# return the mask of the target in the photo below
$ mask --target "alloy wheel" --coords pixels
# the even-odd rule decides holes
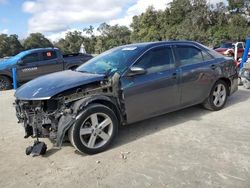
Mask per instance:
[[[79,134],[80,134],[80,139],[83,145],[84,145],[89,148],[95,149],[101,147],[107,143],[111,137],[113,130],[113,124],[111,118],[107,115],[103,113],[93,113],[85,119],[86,120],[82,123]]]
[[[215,88],[213,94],[213,104],[217,107],[221,107],[224,103],[225,102],[227,93],[226,90],[225,86],[222,84],[218,84]]]

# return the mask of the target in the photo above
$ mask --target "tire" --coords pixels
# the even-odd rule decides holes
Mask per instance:
[[[7,90],[11,89],[12,87],[12,83],[10,79],[8,77],[4,76],[0,76],[0,91]]]
[[[218,80],[214,85],[211,90],[209,97],[207,98],[203,104],[203,106],[207,109],[212,111],[216,111],[220,110],[225,106],[229,92],[229,86],[222,80]]]
[[[99,104],[92,104],[86,108],[74,125],[70,128],[68,133],[69,135],[69,139],[72,145],[80,152],[88,154],[94,154],[99,153],[107,149],[113,142],[118,132],[118,124],[119,126],[118,120],[115,114],[111,109],[106,106]]]

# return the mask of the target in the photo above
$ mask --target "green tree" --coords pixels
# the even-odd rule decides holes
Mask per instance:
[[[55,42],[55,46],[61,49],[63,53],[78,53],[80,49],[82,42],[83,44],[83,39],[82,32],[76,31],[72,31],[74,32],[68,32],[66,35],[65,39],[60,39],[56,44]]]
[[[131,29],[132,28],[134,32],[132,32],[131,39],[132,42],[138,42],[157,41],[162,40],[161,30],[161,26],[162,24],[160,21],[161,17],[159,15],[163,13],[161,11],[157,11],[151,6],[146,10],[147,11],[139,16],[137,16],[133,17],[133,21],[131,25]]]
[[[61,39],[57,42],[54,45],[60,49],[64,54],[71,53],[78,53],[82,44],[84,44],[85,49],[87,53],[91,53],[89,54],[95,53],[96,37],[95,35],[94,37],[93,31],[92,31],[85,29],[84,28],[83,32],[78,31],[68,32],[66,35],[65,39]],[[90,36],[84,36],[82,32],[90,34]]]
[[[20,43],[17,35],[9,35],[9,36],[5,34],[0,34],[0,58],[8,56],[13,56],[17,54],[23,50],[23,46]]]
[[[151,7],[148,8],[146,12],[134,17],[131,26],[132,30],[131,37],[131,41],[134,42],[153,41],[170,39],[175,40],[192,40],[200,42],[207,45],[211,45],[215,46],[225,40],[230,40],[234,41],[239,40],[243,40],[250,34],[249,21],[246,20],[247,14],[246,12],[228,11],[233,9],[248,10],[249,8],[249,1],[244,1],[238,0],[230,2],[230,5],[228,6],[221,2],[215,5],[208,5],[206,0],[173,0],[164,11],[156,11]],[[241,9],[243,5],[244,9]]]
[[[238,10],[244,7],[245,1],[246,0],[228,0],[229,8],[229,9],[233,10],[234,9],[238,9]]]
[[[23,45],[25,49],[41,48],[52,47],[53,47],[53,45],[43,34],[39,33],[32,33],[24,40],[24,44]]]
[[[88,28],[84,28],[83,30],[84,34],[85,32],[87,36],[85,37],[84,38],[84,42],[85,48],[88,53],[93,53],[91,54],[95,53],[95,46],[97,42],[97,38],[94,34],[94,28],[91,24]]]
[[[233,15],[230,20],[229,23],[228,29],[229,33],[230,39],[236,41],[244,41],[248,35],[249,34],[248,23],[246,19],[246,18],[239,14],[237,15]]]
[[[100,36],[97,36],[96,41],[95,49],[96,49],[95,53],[100,53],[111,48],[125,44],[129,44],[130,43],[130,39],[131,31],[125,26],[121,26],[117,25],[111,26],[105,23],[103,23],[96,29],[100,32]]]

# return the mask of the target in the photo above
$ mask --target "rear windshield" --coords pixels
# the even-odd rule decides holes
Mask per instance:
[[[220,46],[220,48],[233,48],[234,47],[233,43],[222,43]]]
[[[198,44],[201,46],[211,55],[215,58],[220,58],[224,57],[224,56],[212,49],[208,47],[201,44]]]

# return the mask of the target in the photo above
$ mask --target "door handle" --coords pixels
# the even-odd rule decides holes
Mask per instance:
[[[213,63],[210,67],[212,68],[210,69],[214,69],[212,70],[216,69],[217,66],[214,64]]]

